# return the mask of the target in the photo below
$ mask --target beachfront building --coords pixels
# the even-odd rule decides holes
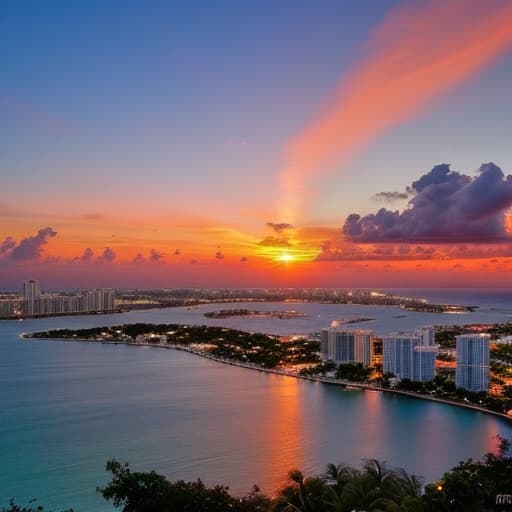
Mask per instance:
[[[39,282],[35,280],[27,280],[23,282],[23,314],[28,317],[39,316],[49,316],[65,314],[76,314],[92,312],[98,312],[113,311],[115,308],[115,294],[113,289],[97,289],[80,292],[66,293],[41,293]],[[8,306],[0,307],[0,316],[4,309],[9,312]]]
[[[338,364],[353,363],[361,363],[366,366],[370,365],[372,330],[351,330],[339,328],[330,328],[321,330],[321,352],[323,360],[332,360]]]
[[[425,340],[423,334],[417,335],[393,335],[383,337],[383,373],[393,373],[397,378],[402,379],[406,378],[415,381],[429,381],[433,379],[435,375],[435,362],[437,351],[437,347],[433,345],[424,344]]]
[[[23,283],[23,303],[24,313],[28,316],[33,316],[39,314],[39,300],[41,295],[41,291],[39,281],[31,279],[32,280],[25,280]]]
[[[82,308],[84,312],[93,311],[108,311],[114,309],[114,291],[111,289],[97,289],[84,292],[82,298]]]
[[[456,336],[456,386],[467,390],[473,392],[487,391],[489,387],[489,334],[465,334]]]

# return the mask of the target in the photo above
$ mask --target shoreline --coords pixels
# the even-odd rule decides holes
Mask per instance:
[[[423,302],[412,297],[403,297],[405,302],[398,297],[389,295],[389,302],[377,300],[358,300],[354,298],[349,300],[333,299],[322,299],[314,300],[310,298],[298,299],[257,298],[247,299],[235,299],[195,300],[185,303],[163,303],[133,304],[125,303],[119,304],[112,310],[91,311],[87,312],[51,313],[34,315],[16,315],[0,316],[0,321],[25,320],[40,318],[52,318],[81,315],[119,313],[127,313],[133,311],[142,311],[171,308],[185,308],[190,309],[205,305],[249,303],[253,304],[264,303],[290,304],[299,303],[309,303],[377,307],[388,307],[400,309],[404,311],[423,313],[449,314],[474,313],[481,307],[474,305],[450,304]],[[301,312],[297,317],[302,317]]]
[[[131,343],[123,341],[95,340],[83,338],[33,338],[28,335],[20,334],[19,337],[24,340],[68,341],[107,344],[114,345],[123,345],[137,347],[144,347],[168,349],[173,349],[192,354],[220,363],[247,369],[281,376],[288,377],[347,388],[353,388],[360,389],[364,391],[374,391],[404,396],[406,397],[426,400],[467,409],[497,416],[512,422],[512,416],[485,408],[477,405],[463,403],[413,392],[380,387],[372,384],[347,381],[325,377],[305,376],[292,372],[245,363],[234,360],[219,358],[198,350],[193,350],[185,346],[172,344],[165,345],[149,343]]]

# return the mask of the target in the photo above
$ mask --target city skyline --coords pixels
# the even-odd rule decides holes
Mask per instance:
[[[135,2],[111,5],[25,2],[6,6],[1,33],[9,52],[0,95],[3,198],[0,204],[0,286],[11,290],[29,275],[63,289],[82,287],[188,287],[321,286],[346,287],[504,287],[512,269],[512,164],[508,136],[512,129],[512,115],[508,94],[512,81],[512,5],[508,2],[399,2],[389,0],[360,4],[326,1],[319,6],[304,2],[262,3],[242,6],[229,1],[197,8],[157,1],[143,7]]]

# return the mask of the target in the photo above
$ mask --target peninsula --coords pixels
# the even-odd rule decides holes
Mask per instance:
[[[55,339],[144,346],[150,346],[183,350],[220,362],[257,370],[351,388],[390,392],[472,408],[510,418],[509,412],[512,408],[512,386],[506,386],[501,395],[486,392],[474,393],[456,388],[452,377],[443,372],[431,382],[425,383],[404,379],[395,386],[391,386],[390,375],[383,374],[379,367],[364,367],[361,363],[337,365],[331,361],[322,362],[319,353],[320,346],[318,340],[306,337],[282,338],[269,334],[246,332],[222,327],[194,326],[174,324],[152,324],[138,323],[114,326],[72,330],[61,329],[22,334],[21,338],[36,339]]]

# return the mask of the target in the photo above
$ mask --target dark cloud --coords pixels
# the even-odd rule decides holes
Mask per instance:
[[[397,191],[389,192],[380,192],[376,194],[372,197],[373,200],[381,202],[386,202],[390,203],[396,201],[408,199],[412,195],[411,190],[404,192],[395,192]]]
[[[279,234],[288,229],[294,228],[293,227],[293,225],[288,223],[279,223],[267,222],[267,226],[271,228],[277,233]]]
[[[40,229],[36,235],[25,238],[16,246],[12,248],[11,257],[15,260],[22,261],[39,259],[43,250],[43,246],[47,244],[47,239],[55,236],[58,234],[50,227]]]
[[[163,257],[164,255],[165,254],[161,253],[154,249],[151,249],[149,258],[150,262],[155,263],[159,262]]]
[[[259,245],[263,246],[274,247],[287,247],[290,245],[287,238],[283,237],[266,236],[260,243],[259,241]]]
[[[414,194],[403,212],[389,210],[382,208],[375,213],[363,216],[354,213],[348,216],[343,227],[343,233],[348,240],[360,243],[390,242],[429,243],[500,243],[512,241],[512,236],[505,229],[505,212],[512,204],[512,175],[505,176],[502,169],[491,163],[481,165],[476,177],[471,177],[451,170],[448,164],[437,165],[429,172],[413,183],[411,188]]]
[[[190,263],[193,265],[197,264],[198,262],[199,261],[195,259],[191,259]]]
[[[100,257],[98,257],[97,262],[100,263],[111,263],[115,260],[116,256],[116,254],[113,249],[109,248],[111,247],[106,247]]]
[[[16,245],[16,243],[13,238],[13,237],[9,236],[5,238],[5,239],[0,245],[0,257],[7,256],[10,252]]]
[[[181,253],[180,249],[176,249],[174,252],[175,255],[180,255]]]
[[[86,248],[84,251],[84,252],[80,258],[81,262],[86,264],[91,262],[94,256],[94,253],[92,249],[90,248]]]
[[[248,258],[246,257],[241,257],[240,262],[247,262],[248,260]]]
[[[218,259],[224,259],[224,255],[221,251],[217,251],[215,255],[215,258]]]
[[[143,264],[147,261],[141,253],[137,253],[137,255],[133,258],[132,262],[135,264],[140,265],[138,264]]]

